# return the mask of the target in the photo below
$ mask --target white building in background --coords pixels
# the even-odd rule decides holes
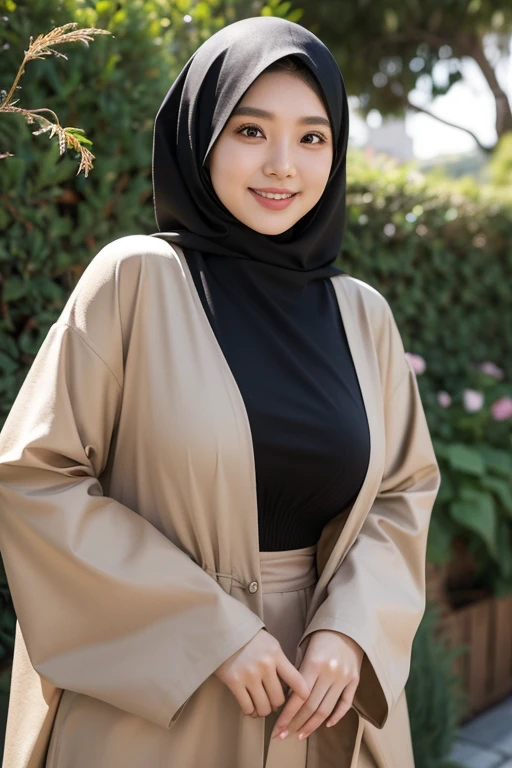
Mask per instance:
[[[407,162],[411,160],[415,157],[413,149],[413,138],[407,133],[405,119],[395,118],[391,118],[382,121],[381,125],[377,127],[367,126],[367,140],[364,146],[364,150],[365,154],[370,155],[381,153],[385,153],[395,158],[401,162]]]

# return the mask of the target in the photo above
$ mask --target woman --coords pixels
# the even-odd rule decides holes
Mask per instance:
[[[42,345],[0,435],[1,548],[18,619],[4,768],[169,768],[276,768],[413,768],[405,693],[412,641],[424,611],[425,548],[430,514],[439,486],[439,473],[417,386],[389,306],[379,291],[333,267],[344,231],[348,106],[342,76],[328,49],[306,29],[281,19],[262,17],[236,22],[214,35],[193,55],[170,90],[156,118],[153,167],[157,237],[133,236],[112,242],[92,260]]]

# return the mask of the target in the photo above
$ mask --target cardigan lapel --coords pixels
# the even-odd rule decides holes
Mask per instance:
[[[247,499],[242,509],[234,509],[232,513],[244,518],[243,525],[238,527],[238,535],[244,539],[234,538],[233,543],[233,557],[245,564],[244,570],[251,573],[257,582],[261,584],[261,570],[259,554],[259,538],[255,462],[252,435],[249,419],[243,398],[235,378],[212,328],[203,307],[185,257],[181,248],[173,242],[172,247],[177,254],[200,322],[204,330],[207,342],[211,344],[223,373],[229,401],[235,414],[240,436],[239,451],[238,477],[234,476],[229,480],[234,484],[246,483],[243,492]],[[236,597],[245,603],[263,619],[263,597],[261,589],[247,598],[246,590],[237,589]],[[219,575],[219,582],[230,594],[236,586],[229,578],[225,583]],[[235,562],[235,570],[242,572]]]
[[[319,578],[314,591],[306,618],[306,625],[311,620],[324,596],[327,585],[343,560],[358,534],[377,494],[384,468],[385,452],[384,418],[377,351],[374,342],[371,321],[361,293],[356,288],[349,275],[331,278],[335,289],[341,316],[347,337],[362,395],[368,421],[370,437],[370,453],[368,469],[358,496],[350,509],[342,512],[324,528],[318,546],[317,559]],[[324,564],[320,561],[325,548],[329,553]]]

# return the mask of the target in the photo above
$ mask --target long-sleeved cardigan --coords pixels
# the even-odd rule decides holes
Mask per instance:
[[[0,434],[0,546],[18,620],[3,768],[91,768],[90,751],[98,744],[107,768],[196,768],[262,768],[264,719],[244,716],[231,692],[211,673],[263,627],[254,464],[249,426],[241,395],[204,313],[181,250],[156,238],[132,236],[112,242],[92,260],[44,341]],[[332,728],[319,727],[308,739],[308,768],[413,768],[404,687],[409,673],[411,646],[425,607],[425,554],[429,518],[441,480],[416,381],[388,303],[378,291],[359,280],[343,275],[332,278],[367,412],[371,446],[368,472],[355,502],[325,526],[317,550],[318,579],[295,662],[299,664],[305,638],[316,629],[333,629],[351,635],[365,651],[354,707]]]

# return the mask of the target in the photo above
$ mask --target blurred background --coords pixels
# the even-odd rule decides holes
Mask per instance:
[[[442,483],[431,521],[427,555],[427,609],[415,641],[407,691],[417,768],[512,768],[512,41],[512,6],[496,0],[288,0],[0,0],[0,429],[41,344],[87,264],[103,245],[122,235],[155,232],[151,186],[152,128],[157,109],[174,79],[195,49],[216,30],[238,19],[262,14],[280,16],[308,27],[329,46],[341,67],[350,102],[346,236],[337,262],[344,270],[376,287],[389,300],[417,378],[442,474]],[[15,617],[4,572],[0,568],[0,749],[8,703]],[[67,23],[110,31],[85,45],[78,41],[57,48],[67,59],[51,54],[26,62],[15,90],[11,91],[31,40]],[[93,153],[94,168],[84,173],[83,147]]]

